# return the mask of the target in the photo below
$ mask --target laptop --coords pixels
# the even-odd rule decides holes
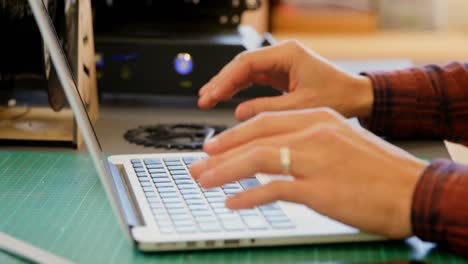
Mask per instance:
[[[246,210],[232,211],[226,208],[224,202],[226,197],[275,179],[274,175],[260,175],[212,189],[202,189],[190,175],[188,169],[195,160],[207,158],[204,152],[162,153],[135,155],[115,155],[107,158],[104,154],[77,88],[66,56],[60,45],[53,25],[42,1],[28,0],[66,95],[102,184],[125,235],[142,251],[163,251],[266,246],[380,240],[384,238],[366,233],[323,216],[305,206],[281,201]]]

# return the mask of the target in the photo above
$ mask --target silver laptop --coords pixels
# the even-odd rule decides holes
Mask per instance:
[[[368,234],[325,217],[302,205],[284,202],[278,202],[247,210],[233,211],[226,208],[224,202],[225,198],[276,178],[271,175],[260,175],[212,189],[203,189],[190,176],[188,168],[194,161],[205,158],[206,154],[200,152],[144,154],[140,155],[121,155],[105,158],[71,73],[67,59],[61,47],[50,19],[42,1],[29,0],[33,13],[50,54],[69,103],[73,111],[103,186],[124,232],[137,248],[143,251],[161,251],[207,249],[216,248],[266,246],[357,241],[382,240],[379,236]]]

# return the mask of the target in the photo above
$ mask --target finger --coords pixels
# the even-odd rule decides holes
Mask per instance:
[[[264,138],[298,131],[316,124],[322,125],[334,122],[338,117],[333,112],[328,109],[322,108],[313,109],[286,111],[264,114],[242,123],[220,134],[204,144],[204,151],[212,155],[218,154],[260,138]],[[284,139],[277,138],[278,142]]]
[[[229,198],[226,201],[226,207],[235,210],[251,208],[262,205],[274,202],[280,200],[294,202],[298,203],[302,202],[304,193],[298,192],[306,182],[299,180],[294,181],[273,181],[267,184],[247,190]]]
[[[294,107],[297,103],[297,94],[287,94],[279,96],[258,98],[247,101],[239,105],[236,109],[235,115],[237,120],[244,121],[253,117],[262,112],[275,111],[294,109]]]
[[[219,102],[226,98],[230,98],[238,91],[249,86],[249,84],[254,82],[254,77],[256,74],[274,71],[278,73],[282,72],[287,74],[291,65],[292,57],[284,45],[280,44],[274,46],[263,48],[253,51],[244,52],[229,63],[221,70],[215,78],[202,87],[202,95],[199,100],[199,106],[204,109],[213,107]]]
[[[216,155],[212,155],[207,159],[194,162],[190,167],[190,173],[194,179],[199,179],[202,173],[206,171],[211,170],[223,163],[227,161],[232,159],[236,159],[255,149],[263,147],[274,147],[279,148],[284,146],[288,146],[295,137],[295,135],[285,134],[269,137],[263,138],[252,141],[222,153]]]
[[[216,165],[201,173],[200,177],[198,179],[202,187],[207,188],[211,188],[242,179],[251,177],[258,173],[277,174],[283,173],[280,161],[280,155],[279,148],[263,146],[254,148],[241,155],[225,159],[217,157],[212,158],[211,162]],[[291,163],[294,158],[294,154],[290,152]]]

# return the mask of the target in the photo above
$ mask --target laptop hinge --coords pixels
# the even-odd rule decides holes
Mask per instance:
[[[140,226],[142,222],[137,209],[136,208],[136,204],[132,196],[128,191],[128,187],[124,179],[125,175],[123,170],[116,165],[108,161],[109,167],[112,177],[113,181],[115,184],[116,190],[118,194],[118,198],[120,202],[119,206],[120,206],[125,218],[126,222],[130,228],[137,226]]]

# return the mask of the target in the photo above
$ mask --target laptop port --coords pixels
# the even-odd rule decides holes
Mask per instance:
[[[207,241],[205,243],[207,247],[214,247],[215,245],[215,241],[211,240]]]
[[[196,247],[196,242],[194,241],[190,241],[188,242],[187,243],[187,247],[192,248]]]
[[[229,247],[230,246],[238,246],[240,244],[240,240],[236,239],[231,239],[233,240],[226,240],[224,241],[224,245]]]

